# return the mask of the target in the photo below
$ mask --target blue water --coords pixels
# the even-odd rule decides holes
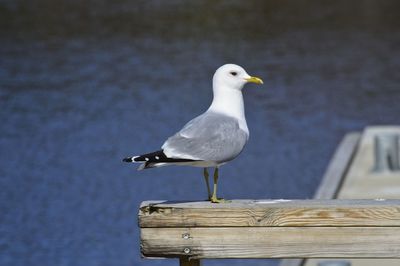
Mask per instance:
[[[262,77],[266,83],[262,86],[247,85],[244,92],[250,139],[243,153],[220,171],[220,195],[226,198],[311,198],[335,148],[345,133],[376,124],[399,124],[400,103],[400,39],[398,10],[400,6],[396,1],[333,2],[329,4],[273,1],[257,2],[173,2],[149,1],[133,3],[129,1],[82,3],[78,1],[62,1],[56,4],[51,1],[40,0],[34,4],[23,1],[4,1],[0,3],[1,40],[0,51],[0,265],[161,265],[178,265],[176,260],[145,260],[140,257],[137,213],[140,202],[146,200],[203,200],[207,195],[200,168],[168,167],[137,172],[134,165],[122,164],[123,157],[155,150],[186,122],[206,109],[212,99],[211,78],[216,68],[227,62],[241,64],[250,74]],[[204,265],[277,265],[277,260],[206,260]]]

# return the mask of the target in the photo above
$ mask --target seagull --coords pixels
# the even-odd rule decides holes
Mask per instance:
[[[246,122],[242,89],[246,83],[250,83],[263,84],[263,81],[257,77],[251,76],[240,66],[233,64],[225,64],[217,69],[213,77],[213,99],[211,104],[207,111],[191,120],[179,131],[165,141],[160,150],[142,155],[127,157],[122,160],[126,162],[141,163],[138,170],[171,165],[202,167],[205,181],[207,186],[208,198],[212,203],[219,203],[225,201],[217,196],[217,186],[219,174],[219,167],[236,158],[242,151],[249,138],[249,130]],[[214,170],[213,180],[214,179],[213,193],[211,195],[208,168],[213,166]]]

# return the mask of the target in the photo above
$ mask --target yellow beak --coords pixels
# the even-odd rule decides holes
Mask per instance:
[[[248,82],[259,84],[263,84],[263,83],[262,79],[261,79],[257,77],[252,76],[248,78],[246,78],[247,83]]]

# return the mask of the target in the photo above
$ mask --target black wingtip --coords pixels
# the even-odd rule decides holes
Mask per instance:
[[[124,162],[129,162],[127,163],[133,162],[132,157],[127,157],[122,160]]]

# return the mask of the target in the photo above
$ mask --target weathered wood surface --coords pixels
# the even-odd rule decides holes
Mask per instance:
[[[360,140],[361,134],[357,132],[353,132],[345,135],[335,151],[334,155],[333,155],[317,190],[314,196],[314,199],[332,199],[336,198],[353,159],[359,142]],[[280,262],[280,266],[300,266],[306,263],[306,259],[285,259]]]
[[[235,200],[230,203],[222,204],[211,204],[207,202],[187,202],[179,203],[157,202],[144,202],[140,208],[141,246],[143,255],[153,257],[176,257],[185,256],[198,259],[205,258],[277,258],[332,257],[378,257],[391,258],[400,257],[400,200],[295,200],[291,201],[269,200],[248,201],[242,200]]]
[[[186,256],[197,259],[208,258],[300,258],[307,257],[311,258],[336,257],[344,258],[349,257],[363,258],[367,257],[384,258],[400,258],[400,227],[213,227],[196,227],[194,228],[142,228],[142,252],[145,256],[158,257],[173,257]]]
[[[249,227],[301,227],[324,226],[400,226],[400,200],[288,200],[235,200],[230,203],[222,204],[214,204],[207,202],[184,202],[180,203],[158,202],[144,202],[140,208],[139,215],[139,223],[141,228],[152,227]]]

